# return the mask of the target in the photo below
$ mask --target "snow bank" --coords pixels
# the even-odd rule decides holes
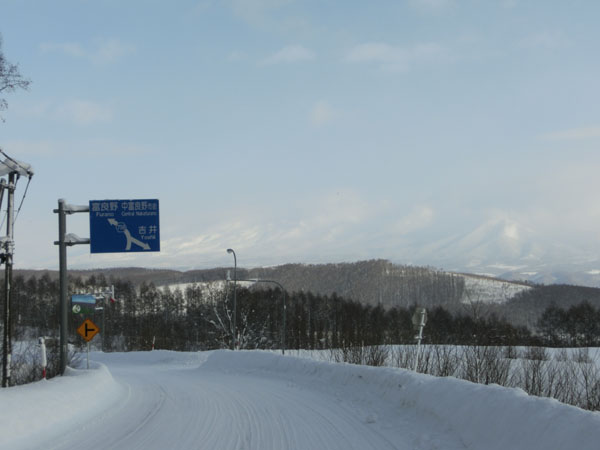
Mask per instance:
[[[90,359],[107,364],[110,368],[115,362],[119,365],[124,363],[128,365],[137,366],[153,366],[155,369],[179,367],[183,368],[188,367],[196,367],[205,361],[210,352],[180,352],[168,350],[155,350],[151,351],[127,352],[112,352],[108,353],[98,352],[90,352]]]
[[[115,381],[105,365],[90,362],[90,370],[80,370],[68,368],[64,376],[25,385],[0,390],[0,449],[17,448],[43,448],[46,439],[64,433],[66,424],[72,428],[85,423],[115,405],[119,399],[127,395],[127,390]]]
[[[348,401],[371,412],[369,420],[377,420],[378,416],[392,422],[400,408],[412,408],[419,414],[434,416],[458,433],[468,448],[499,450],[531,449],[560,450],[575,448],[579,450],[597,450],[600,440],[600,413],[594,413],[560,403],[556,400],[529,396],[522,390],[501,387],[496,385],[484,386],[453,378],[437,378],[401,369],[368,367],[321,362],[264,352],[244,352],[218,351],[211,354],[200,370],[214,370],[277,377],[299,386],[309,387]]]

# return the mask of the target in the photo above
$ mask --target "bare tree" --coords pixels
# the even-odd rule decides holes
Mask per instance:
[[[2,96],[6,93],[10,93],[15,91],[18,89],[22,89],[27,90],[31,82],[29,79],[25,78],[21,75],[17,64],[12,64],[7,61],[2,51],[2,37],[0,34],[0,96]],[[7,101],[2,97],[0,97],[0,111],[7,109],[8,105]],[[4,119],[0,116],[0,120]]]

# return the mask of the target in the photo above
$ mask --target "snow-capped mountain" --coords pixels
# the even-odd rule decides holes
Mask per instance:
[[[458,234],[414,247],[415,261],[443,268],[447,270],[487,275],[506,279],[528,281],[547,284],[552,283],[576,284],[600,287],[600,252],[596,243],[577,244],[547,237],[513,220],[503,218],[487,222],[464,234]]]

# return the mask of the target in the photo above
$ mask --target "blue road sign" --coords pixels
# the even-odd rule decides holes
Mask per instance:
[[[71,296],[72,309],[73,313],[81,313],[83,314],[88,313],[93,313],[95,309],[96,299],[94,295],[86,294],[75,294]]]
[[[143,199],[139,200],[94,200],[89,202],[90,226],[90,247],[91,253],[116,253],[139,252],[160,251],[159,214],[159,201],[155,199]]]

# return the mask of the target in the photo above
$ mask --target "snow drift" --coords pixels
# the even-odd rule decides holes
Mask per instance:
[[[75,436],[85,435],[101,417],[127,416],[118,412],[133,394],[129,387],[114,379],[109,370],[113,366],[117,380],[124,373],[143,384],[140,373],[161,373],[161,381],[178,383],[172,374],[186,372],[186,376],[201,393],[200,400],[210,392],[215,395],[203,406],[225,407],[223,416],[229,421],[236,416],[228,413],[227,405],[211,404],[221,397],[219,384],[215,380],[224,379],[236,385],[225,388],[229,396],[257,385],[250,380],[274,381],[263,385],[277,389],[285,386],[307,399],[317,396],[324,402],[337,403],[385,436],[401,436],[404,429],[423,438],[423,442],[435,442],[426,438],[436,429],[448,431],[435,436],[454,436],[453,443],[438,441],[433,445],[422,445],[418,448],[465,448],[491,450],[561,450],[573,448],[580,450],[596,450],[600,441],[600,413],[586,411],[551,399],[532,397],[518,389],[480,385],[452,378],[438,378],[401,369],[372,367],[330,363],[260,351],[220,351],[199,353],[183,353],[163,351],[101,354],[92,355],[106,364],[94,363],[90,371],[69,369],[66,376],[18,387],[0,390],[0,448],[43,449],[47,441],[79,429]],[[186,405],[179,403],[173,404],[185,416],[190,408],[198,409],[198,403]],[[211,423],[210,429],[231,429],[231,423]],[[265,409],[260,396],[252,396],[258,404],[251,410],[258,411]],[[151,382],[137,391],[147,395],[154,386]],[[66,446],[72,448],[84,444],[77,440]],[[285,407],[296,408],[295,401],[290,401]],[[301,426],[290,421],[289,427]],[[299,427],[298,433],[306,432]]]
[[[56,434],[57,430],[72,429],[85,424],[111,407],[127,394],[127,390],[115,381],[106,366],[98,363],[90,363],[90,370],[82,370],[67,368],[65,376],[0,390],[0,449],[18,448],[25,447],[30,448],[43,447],[43,442],[48,435]]]
[[[561,403],[553,399],[533,397],[521,390],[493,385],[481,385],[453,378],[438,378],[401,369],[361,366],[313,361],[289,356],[285,357],[266,352],[249,351],[245,352],[218,351],[213,353],[202,367],[203,370],[242,371],[248,374],[267,376],[278,376],[296,384],[354,402],[358,406],[367,407],[372,411],[367,420],[384,420],[392,426],[397,408],[413,408],[418,413],[435,416],[459,434],[467,448],[495,450],[518,449],[564,450],[570,448],[596,450],[600,441],[600,413],[587,411]]]

